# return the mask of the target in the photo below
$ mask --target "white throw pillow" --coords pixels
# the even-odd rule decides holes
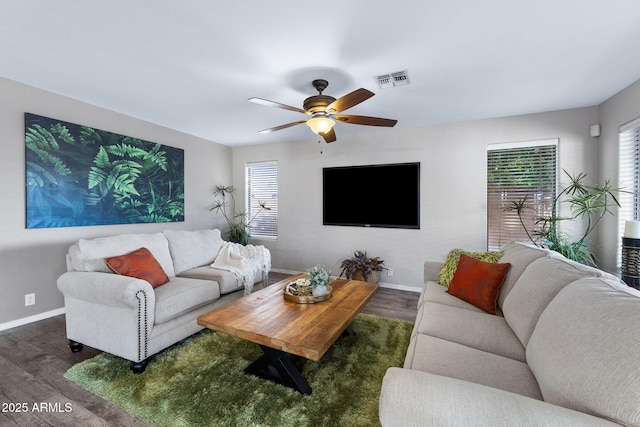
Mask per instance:
[[[169,248],[173,261],[174,270],[177,275],[185,271],[213,263],[224,242],[222,241],[220,230],[216,229],[210,230],[183,231],[177,230],[165,230],[164,233],[169,243]]]
[[[70,254],[81,257],[73,262],[74,266],[78,266],[80,271],[104,271],[104,258],[123,255],[145,246],[149,250],[160,264],[168,277],[174,277],[175,273],[167,239],[162,233],[142,233],[140,234],[122,234],[114,236],[92,239],[88,240],[84,239],[80,239],[77,243],[79,250],[79,254]]]

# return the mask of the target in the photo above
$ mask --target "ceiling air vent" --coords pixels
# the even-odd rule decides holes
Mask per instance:
[[[391,87],[396,86],[408,85],[410,83],[407,70],[402,70],[404,71],[400,71],[387,74],[381,75],[375,77],[379,87],[382,89]]]

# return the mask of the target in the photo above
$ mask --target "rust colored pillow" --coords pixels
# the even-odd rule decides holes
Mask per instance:
[[[150,283],[153,288],[157,287],[168,282],[169,278],[153,255],[148,249],[143,247],[125,255],[106,258],[105,261],[108,266],[113,272],[118,274],[145,280]]]
[[[511,265],[510,263],[491,263],[478,260],[461,253],[456,271],[452,279],[447,292],[491,314],[497,314],[496,307],[500,289],[502,285],[507,272]]]

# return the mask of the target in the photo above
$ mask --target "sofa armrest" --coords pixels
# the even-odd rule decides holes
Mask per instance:
[[[85,272],[74,271],[65,273],[58,278],[57,285],[64,296],[67,338],[72,340],[135,362],[139,362],[149,357],[149,340],[155,320],[155,292],[151,285],[144,280],[103,272]]]
[[[546,426],[620,426],[607,420],[524,396],[478,384],[419,371],[399,368],[389,368],[383,380],[379,409],[380,421],[383,427],[400,426],[404,427],[419,426]]]
[[[440,271],[444,265],[444,262],[436,261],[425,261],[424,266],[424,284],[428,281],[432,281],[438,283],[439,283],[439,279]]]
[[[67,297],[72,297],[79,300],[118,307],[128,307],[135,310],[139,305],[138,292],[144,292],[148,307],[155,307],[155,294],[152,287],[147,281],[117,274],[98,272],[80,272],[75,271],[63,273],[57,280],[58,289]]]

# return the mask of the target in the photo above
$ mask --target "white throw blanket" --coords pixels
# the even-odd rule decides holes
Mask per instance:
[[[211,267],[232,272],[238,283],[243,285],[245,290],[243,294],[247,295],[251,293],[257,276],[264,267],[265,274],[269,272],[271,268],[271,259],[269,250],[261,245],[257,246],[251,245],[244,246],[237,243],[225,242],[219,252]]]

